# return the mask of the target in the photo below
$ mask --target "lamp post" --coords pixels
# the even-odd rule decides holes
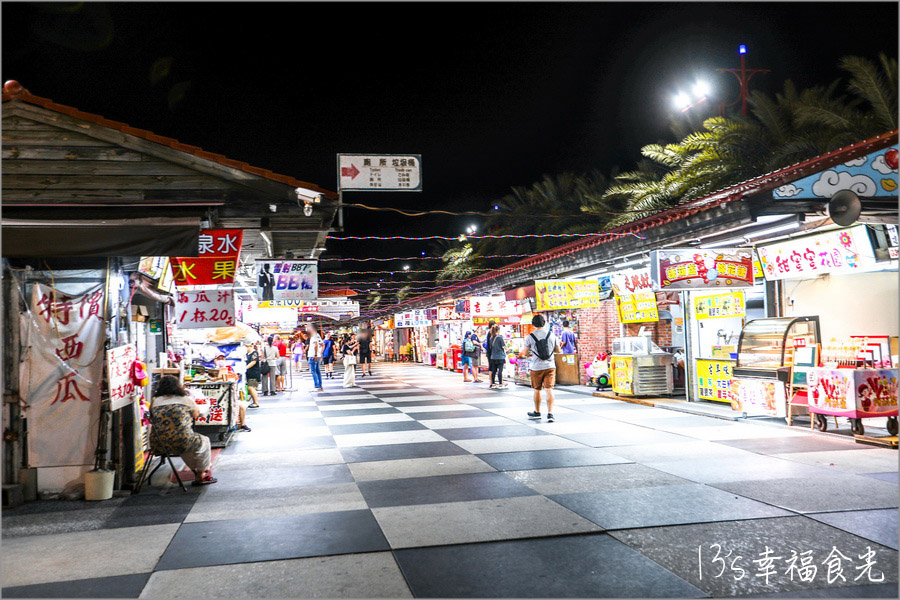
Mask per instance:
[[[740,61],[740,68],[721,68],[716,70],[720,72],[729,72],[736,76],[740,85],[740,98],[742,109],[742,114],[747,116],[747,99],[749,88],[749,82],[753,75],[757,73],[769,73],[770,69],[747,69],[745,59],[748,51],[746,44],[740,44],[738,50]],[[725,105],[721,105],[721,109],[724,114]]]

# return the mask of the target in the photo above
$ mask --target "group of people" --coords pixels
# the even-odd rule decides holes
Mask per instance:
[[[315,391],[324,391],[322,384],[323,377],[322,366],[325,367],[324,378],[334,379],[334,365],[339,353],[344,366],[344,374],[343,387],[356,387],[355,380],[355,366],[358,362],[361,366],[361,377],[371,376],[372,348],[371,332],[365,330],[357,334],[345,334],[339,339],[336,333],[327,334],[321,333],[318,324],[309,324],[306,329],[306,337],[296,342],[302,345],[306,355]]]
[[[571,354],[576,351],[577,340],[568,320],[564,322],[560,340],[550,331],[544,329],[547,323],[543,315],[535,315],[531,321],[535,331],[526,337],[525,344],[518,358],[530,358],[529,368],[531,385],[534,391],[534,402],[535,410],[528,413],[529,419],[541,420],[541,390],[546,394],[548,423],[554,421],[553,411],[556,364],[555,366],[555,353]],[[484,343],[481,343],[476,332],[466,332],[461,345],[463,381],[468,382],[480,382],[479,368],[482,352],[487,354],[490,373],[490,389],[503,389],[508,386],[503,381],[503,374],[509,350],[496,322],[490,320]]]

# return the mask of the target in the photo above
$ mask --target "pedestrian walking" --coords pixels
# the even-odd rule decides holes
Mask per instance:
[[[577,341],[575,333],[571,329],[569,320],[564,320],[562,324],[563,326],[563,330],[560,337],[561,353],[564,354],[574,354],[577,350]]]
[[[358,346],[358,356],[362,371],[361,378],[371,374],[370,372],[371,364],[371,340],[367,330],[362,330],[358,336],[357,340]]]
[[[248,408],[259,408],[258,399],[258,393],[257,389],[261,380],[259,347],[258,343],[248,344],[248,352],[246,360],[246,370],[245,375],[247,382],[247,387],[252,400]]]
[[[261,357],[265,362],[264,371],[267,367],[268,372],[263,374],[263,396],[274,396],[276,393],[276,379],[278,375],[278,363],[280,358],[277,347],[274,346],[274,336],[269,336],[263,349],[263,356]]]
[[[286,342],[278,335],[274,335],[275,340],[274,344],[278,350],[278,375],[276,379],[277,391],[285,391],[285,379],[289,365],[287,347]]]
[[[291,351],[293,357],[294,367],[294,372],[299,372],[301,369],[301,360],[304,354],[304,350],[302,341],[302,337],[298,335],[294,342],[292,346]]]
[[[503,372],[507,358],[504,338],[499,334],[499,326],[495,324],[491,328],[488,335],[489,345],[490,350],[488,355],[491,377],[490,389],[500,389],[508,387],[503,382]]]
[[[323,364],[325,368],[325,378],[333,379],[333,371],[335,354],[336,336],[334,334],[325,337],[323,348]]]
[[[533,420],[541,420],[541,389],[545,391],[547,398],[547,422],[554,422],[554,417],[552,413],[554,400],[553,391],[555,383],[555,352],[559,351],[558,340],[554,334],[543,329],[546,323],[545,318],[539,314],[532,317],[532,324],[535,328],[534,332],[525,338],[525,347],[519,357],[530,354],[530,374],[535,410],[527,413],[529,418]]]
[[[478,356],[478,348],[477,337],[475,337],[473,332],[466,332],[462,344],[462,356],[461,358],[464,383],[472,381],[478,382],[475,360]],[[471,372],[473,379],[469,380],[468,376],[469,372]]]
[[[315,391],[324,391],[322,385],[321,364],[323,349],[323,341],[319,333],[317,324],[309,324],[307,328],[308,334],[308,359],[314,385]]]
[[[344,368],[343,388],[357,387],[355,383],[355,375],[356,353],[358,350],[358,346],[355,341],[349,335],[345,335],[340,349]]]

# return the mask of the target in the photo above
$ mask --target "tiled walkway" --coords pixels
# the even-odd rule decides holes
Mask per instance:
[[[249,415],[250,433],[239,434],[218,460],[215,485],[183,492],[147,488],[140,496],[97,503],[39,502],[3,514],[3,597],[274,597],[715,597],[758,594],[819,597],[897,597],[898,495],[896,451],[869,447],[795,428],[727,421],[559,391],[555,424],[527,420],[531,391],[521,387],[498,392],[430,367],[376,364],[376,376],[357,380],[362,388],[342,390],[339,379],[325,380],[326,392],[314,395],[305,390],[270,398]],[[826,561],[836,548],[844,557],[840,575]],[[817,571],[790,569],[792,552],[800,555],[794,566],[813,565]],[[766,583],[766,548],[773,566]],[[869,548],[876,565],[864,569]],[[296,385],[309,386],[308,373]]]

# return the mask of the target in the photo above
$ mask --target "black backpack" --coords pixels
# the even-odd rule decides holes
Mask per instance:
[[[535,342],[535,352],[540,360],[547,361],[553,356],[553,353],[549,346],[549,341],[550,333],[544,339],[538,339],[533,333],[529,335]]]

